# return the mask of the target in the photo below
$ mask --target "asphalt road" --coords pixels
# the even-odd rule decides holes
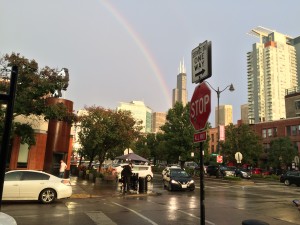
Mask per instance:
[[[71,198],[57,201],[53,204],[45,205],[35,202],[5,202],[2,206],[2,211],[14,217],[19,225],[46,225],[50,224],[61,225],[65,225],[69,224],[76,225],[136,225],[151,224],[156,225],[191,225],[200,224],[200,198],[199,179],[196,183],[196,189],[194,192],[184,191],[169,192],[163,188],[160,176],[156,176],[152,183],[148,185],[148,193],[135,193],[122,195],[116,183],[105,183],[95,184],[89,181],[72,179],[74,193]],[[291,201],[299,196],[300,189],[295,186],[291,186],[287,187],[282,184],[276,182],[270,183],[247,181],[243,182],[228,182],[223,180],[211,178],[205,178],[205,220],[207,225],[241,225],[243,220],[251,219],[255,219],[267,222],[273,225],[285,225],[300,224],[299,213],[296,207],[294,207]]]

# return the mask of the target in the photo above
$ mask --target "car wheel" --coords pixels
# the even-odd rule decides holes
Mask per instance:
[[[40,193],[39,198],[39,199],[42,203],[47,204],[52,203],[56,198],[56,194],[55,190],[48,188],[46,189],[45,189]]]
[[[289,180],[285,180],[284,183],[287,187],[288,186],[290,185],[290,181]]]
[[[190,190],[191,192],[195,190],[195,188],[191,188]]]
[[[147,175],[146,178],[147,182],[150,182],[152,179],[151,175]]]

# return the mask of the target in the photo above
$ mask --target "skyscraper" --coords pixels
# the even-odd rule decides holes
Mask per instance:
[[[258,27],[251,30],[249,34],[259,38],[260,42],[253,44],[252,51],[247,53],[247,66],[248,88],[248,104],[249,108],[248,117],[250,123],[256,123],[266,121],[272,121],[281,119],[286,117],[285,106],[285,91],[298,85],[296,53],[296,49],[291,37],[263,27]]]
[[[151,132],[152,128],[152,111],[149,107],[145,105],[143,101],[132,101],[128,103],[126,102],[120,102],[118,108],[117,106],[117,110],[123,110],[130,111],[134,119],[138,121],[142,121],[142,128],[141,132],[147,133]]]
[[[218,123],[218,107],[215,108],[215,116],[216,114],[215,121],[215,127],[218,127],[218,125],[224,125],[225,126],[230,125],[228,124],[233,123],[233,116],[232,109],[232,105],[220,105],[219,108],[219,124]]]
[[[152,115],[152,131],[153,133],[162,132],[160,128],[161,126],[165,124],[166,120],[166,113],[162,112],[154,112]]]
[[[173,88],[172,104],[173,108],[176,102],[181,102],[184,107],[187,103],[187,95],[186,82],[187,78],[184,64],[184,60],[182,63],[180,61],[179,73],[177,76],[177,86],[174,90]]]

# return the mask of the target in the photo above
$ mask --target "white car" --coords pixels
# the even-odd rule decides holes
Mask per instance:
[[[153,178],[153,176],[152,167],[148,165],[139,165],[133,164],[132,167],[132,173],[137,173],[138,175],[138,177],[146,178],[146,179],[149,183]],[[120,164],[119,166],[115,167],[116,171],[118,175],[118,179],[121,179],[121,173],[125,165],[128,165],[128,163],[123,163],[125,164]]]
[[[3,193],[2,200],[38,200],[43,203],[51,203],[57,199],[68,198],[72,195],[72,189],[71,184],[69,179],[65,179],[59,178],[55,176],[41,171],[31,170],[13,170],[5,173]]]

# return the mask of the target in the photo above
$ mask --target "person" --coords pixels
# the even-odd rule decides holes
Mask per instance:
[[[64,174],[67,167],[66,163],[62,160],[60,162],[59,176],[60,178],[64,178]]]
[[[123,183],[123,189],[124,193],[130,190],[130,181],[132,174],[132,163],[129,163],[129,165],[125,165],[121,173],[121,175]]]

